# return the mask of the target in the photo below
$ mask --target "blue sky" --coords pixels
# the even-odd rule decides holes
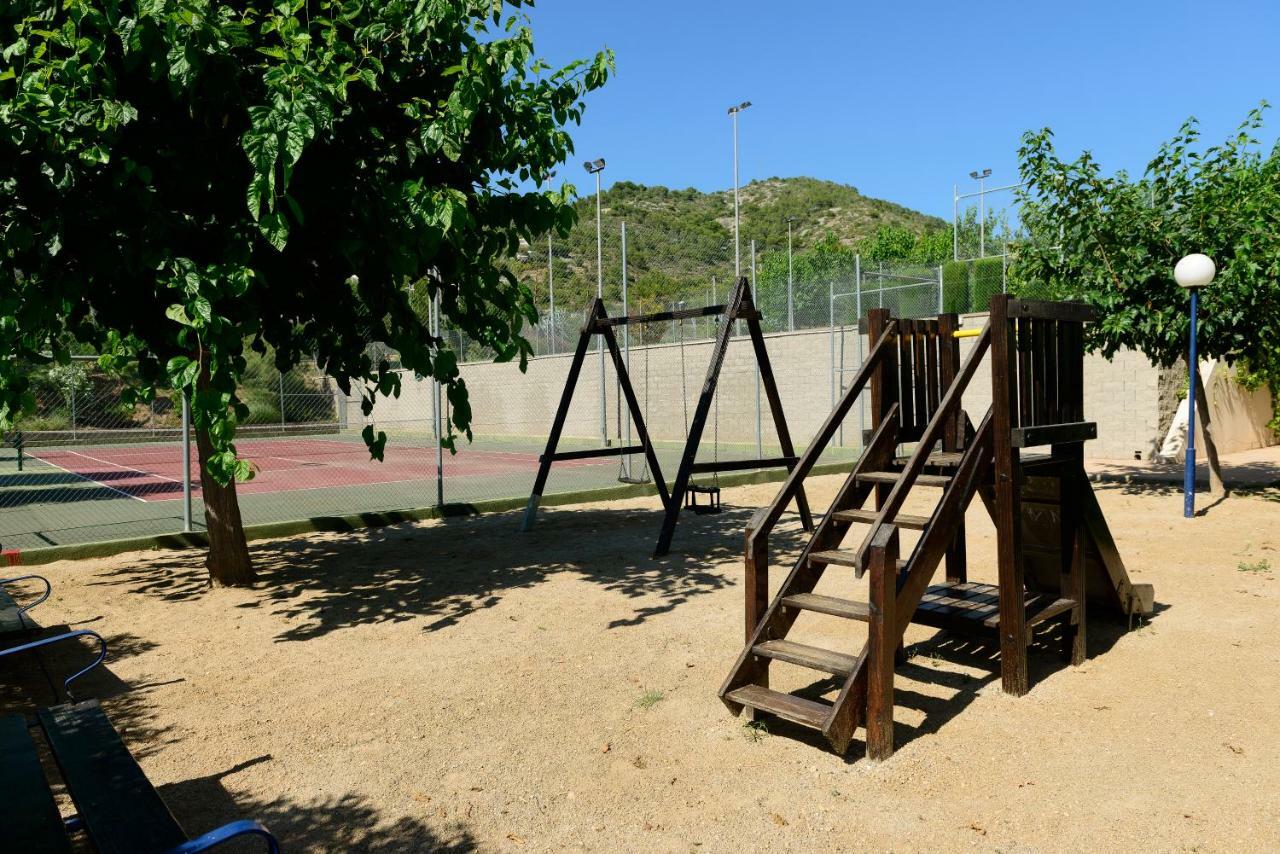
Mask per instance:
[[[573,134],[578,147],[570,178],[584,193],[589,185],[576,160],[607,157],[606,184],[622,179],[707,190],[731,187],[731,128],[726,106],[750,99],[754,106],[741,116],[741,179],[804,175],[850,183],[866,193],[949,218],[953,182],[965,191],[971,169],[990,167],[992,186],[1016,181],[1016,149],[1023,130],[1051,126],[1063,155],[1090,148],[1106,167],[1140,171],[1156,148],[1191,114],[1200,119],[1207,140],[1223,138],[1262,98],[1280,106],[1280,3],[1276,0],[1056,2],[836,2],[543,0],[531,12],[538,53],[558,64],[610,46],[617,54],[618,75],[590,98],[584,124]],[[1270,145],[1280,129],[1280,110],[1272,110],[1264,140]]]

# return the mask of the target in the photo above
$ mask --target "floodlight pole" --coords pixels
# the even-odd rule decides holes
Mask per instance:
[[[953,230],[953,260],[959,261],[958,240],[958,204],[959,200],[958,185],[953,183],[953,216],[952,220]]]
[[[620,230],[621,250],[621,281],[622,313],[625,317],[629,313],[628,298],[627,243],[627,232],[625,219],[621,224]],[[630,356],[629,325],[622,326],[624,365],[629,377],[630,373]],[[631,420],[629,416],[626,421],[625,445],[631,446]],[[631,456],[623,456],[626,477],[631,478]],[[620,392],[617,396],[618,420],[622,420],[621,396]]]
[[[732,116],[733,130],[733,173],[734,195],[734,235],[735,265],[735,281],[741,277],[740,250],[739,160],[738,131],[738,114],[751,106],[751,102],[745,101],[738,105],[728,108],[728,113]]]
[[[985,176],[979,178],[980,189],[979,190],[979,207],[980,247],[979,258],[985,257]]]
[[[970,177],[979,182],[979,229],[980,235],[979,258],[985,257],[985,178],[990,176],[993,172],[989,167],[980,171],[976,170],[970,172]],[[954,200],[953,205],[958,204],[959,196],[953,185],[953,194]],[[958,244],[953,236],[953,250],[958,258]],[[958,215],[957,208],[953,206],[953,222],[955,222]],[[953,226],[953,235],[956,230]]]
[[[583,163],[587,172],[595,176],[596,188],[596,225],[597,247],[597,299],[603,299],[602,223],[601,206],[601,173],[606,166],[603,158]],[[605,446],[609,445],[607,422],[607,405],[604,345],[603,336],[597,343],[598,345],[600,411],[600,433],[602,442]]]
[[[550,343],[549,352],[554,354],[556,350],[555,310],[554,287],[553,254],[553,242],[552,234],[548,232],[548,278],[550,326]]]

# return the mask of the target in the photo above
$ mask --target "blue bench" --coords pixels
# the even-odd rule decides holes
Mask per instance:
[[[37,627],[26,617],[26,613],[49,598],[51,591],[51,586],[48,580],[41,576],[29,574],[10,578],[0,578],[0,640],[31,633]],[[44,593],[34,601],[21,605],[16,602],[5,588],[6,585],[25,581],[40,581],[44,586]]]
[[[0,850],[28,852],[72,852],[71,833],[84,830],[97,851],[112,854],[196,854],[241,837],[258,837],[270,854],[279,854],[279,843],[265,827],[253,820],[234,821],[193,839],[183,830],[118,734],[96,700],[74,701],[69,684],[102,663],[106,654],[106,642],[93,631],[79,630],[2,650],[0,657],[38,651],[42,647],[83,638],[96,639],[100,647],[95,661],[63,681],[70,702],[40,710],[32,722],[20,714],[0,716]],[[62,819],[40,759],[39,743],[43,742],[76,809],[76,816]]]

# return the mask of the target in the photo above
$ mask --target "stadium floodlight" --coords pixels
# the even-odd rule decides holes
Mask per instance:
[[[605,168],[606,163],[604,159],[600,158],[593,161],[587,161],[583,163],[584,168],[588,173],[597,174]]]
[[[738,168],[739,164],[738,151],[738,114],[753,105],[750,101],[744,101],[739,104],[728,108],[727,112],[733,119],[733,172],[734,194],[734,237],[735,259],[735,280],[741,276],[740,252],[740,240],[739,191]]]

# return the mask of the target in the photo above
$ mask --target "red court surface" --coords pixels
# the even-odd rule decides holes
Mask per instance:
[[[363,443],[309,438],[281,440],[251,440],[236,444],[239,454],[257,469],[253,480],[236,485],[239,494],[246,495],[436,479],[435,446],[388,445],[384,462],[372,461]],[[29,462],[37,461],[132,499],[149,502],[179,499],[182,494],[182,452],[177,445],[124,446],[32,449],[26,454]],[[464,448],[455,456],[444,453],[443,473],[446,478],[465,476],[532,476],[538,466],[538,453],[491,451]],[[599,460],[564,461],[557,466],[598,464]],[[200,488],[193,448],[192,468],[195,492]]]

